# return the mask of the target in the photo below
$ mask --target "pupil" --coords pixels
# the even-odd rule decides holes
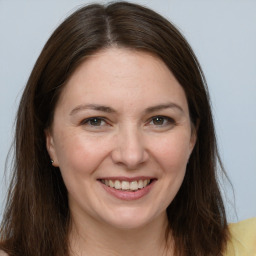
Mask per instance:
[[[94,126],[99,126],[101,122],[101,120],[96,118],[90,120],[90,124]]]
[[[164,118],[160,117],[157,117],[153,120],[154,124],[159,125],[159,124],[163,124]]]

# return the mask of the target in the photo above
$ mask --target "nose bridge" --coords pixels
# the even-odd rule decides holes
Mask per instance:
[[[143,135],[137,125],[133,124],[130,124],[119,128],[119,131],[117,135],[117,139],[114,151],[113,152],[113,159],[115,162],[124,164],[127,168],[132,169],[136,168],[147,159],[147,151],[146,153],[143,137]]]

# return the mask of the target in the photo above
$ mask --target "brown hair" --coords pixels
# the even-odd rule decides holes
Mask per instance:
[[[176,255],[221,255],[225,247],[228,237],[228,231],[225,211],[217,180],[217,162],[224,173],[218,154],[213,122],[205,78],[196,57],[188,43],[176,28],[168,21],[153,11],[138,5],[125,2],[117,2],[106,6],[95,4],[82,7],[65,20],[56,30],[45,45],[35,65],[21,99],[16,122],[15,159],[13,176],[9,192],[5,213],[1,227],[1,240],[0,247],[12,256],[23,256],[68,255],[68,243],[67,238],[70,218],[66,189],[58,169],[51,166],[45,143],[45,137],[44,130],[51,125],[56,103],[67,80],[80,63],[89,55],[101,49],[109,47],[123,47],[150,52],[158,56],[170,69],[185,91],[189,107],[191,121],[197,128],[197,141],[189,162],[183,183],[178,193],[167,209],[170,230],[174,236]]]

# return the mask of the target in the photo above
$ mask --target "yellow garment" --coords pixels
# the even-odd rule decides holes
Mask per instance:
[[[256,218],[252,218],[236,223],[230,224],[229,227],[231,234],[231,238],[228,244],[226,253],[223,255],[228,256],[256,256]]]

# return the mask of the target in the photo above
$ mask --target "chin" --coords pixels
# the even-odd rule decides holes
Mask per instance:
[[[129,230],[142,228],[146,226],[150,223],[156,218],[154,214],[147,213],[147,211],[142,209],[123,209],[121,210],[120,210],[115,213],[110,214],[108,220],[106,218],[106,214],[104,220],[105,224],[106,222],[113,227],[118,229],[125,230]]]

